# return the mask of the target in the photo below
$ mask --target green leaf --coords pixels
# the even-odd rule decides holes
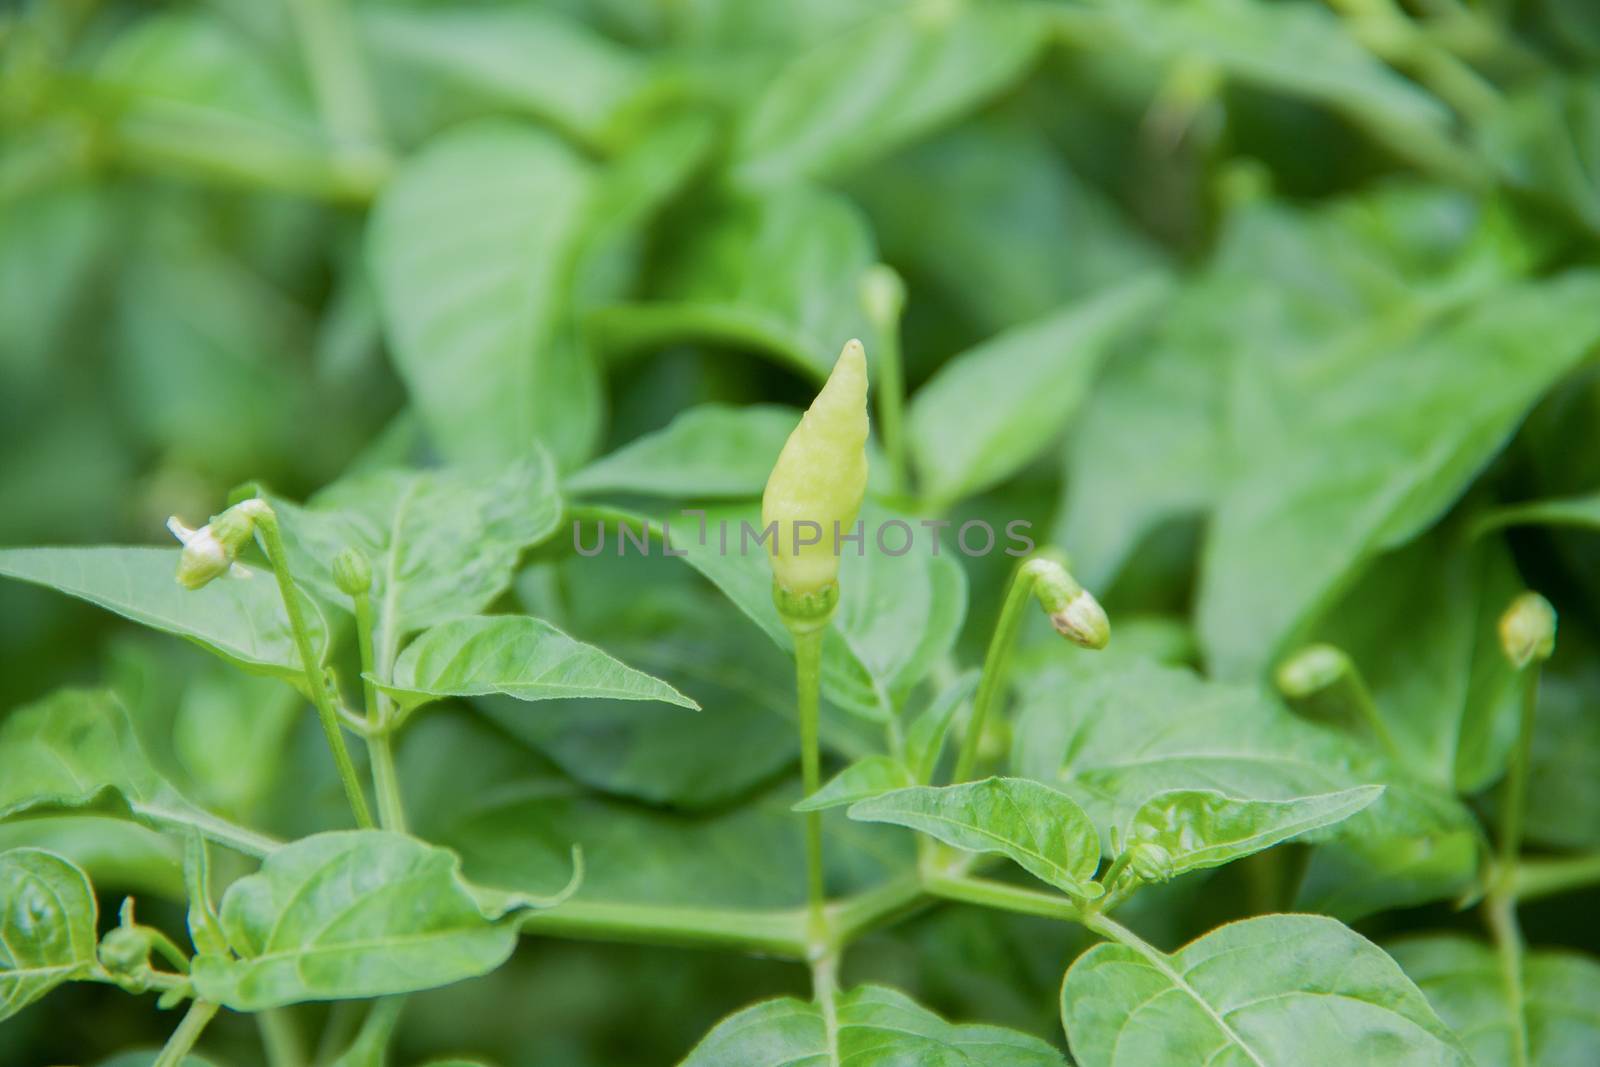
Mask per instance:
[[[494,469],[383,470],[334,484],[302,507],[268,497],[279,516],[294,573],[322,597],[351,611],[350,598],[339,590],[332,574],[332,562],[344,548],[356,548],[366,556],[373,574],[372,596],[379,639],[397,644],[403,636],[452,618],[482,611],[508,587],[522,550],[548,538],[558,527],[563,506],[550,459],[540,449],[531,458]]]
[[[800,420],[801,411],[778,405],[731,406],[706,403],[683,412],[662,430],[639,437],[567,478],[565,488],[574,493],[628,493],[684,499],[758,498],[786,440]]]
[[[397,77],[431,77],[501,111],[521,112],[546,121],[590,146],[600,146],[606,139],[609,126],[645,82],[640,64],[631,53],[586,30],[580,23],[548,11],[489,7],[442,9],[387,7],[363,10],[361,22],[375,59],[394,66]]]
[[[237,959],[203,953],[194,959],[192,975],[197,995],[239,1011],[254,1011],[312,1000],[369,998],[436,987],[487,973],[508,959],[517,939],[517,913],[541,901],[480,890],[462,880],[459,859],[450,852],[396,832],[365,830],[317,834],[289,844],[267,857],[259,871],[232,884],[222,898],[218,916]]]
[[[176,581],[178,549],[100,546],[84,548],[24,548],[0,550],[0,574],[57,590],[95,604],[138,623],[186,638],[239,666],[301,684],[304,676],[277,585],[270,573],[251,569],[249,576],[229,575],[198,590],[184,590]],[[306,615],[314,649],[324,653],[329,638],[320,612],[308,601]]]
[[[1584,1067],[1592,1061],[1595,1049],[1600,1047],[1600,964],[1590,957],[1567,951],[1526,952],[1522,961],[1522,1012],[1512,1006],[1496,952],[1491,946],[1457,935],[1438,934],[1403,939],[1387,946],[1389,952],[1424,993],[1441,1018],[1461,1037],[1477,1067]],[[1524,1044],[1525,1058],[1516,1054],[1516,1045]]]
[[[850,180],[849,190],[869,213],[886,261],[922,283],[912,287],[913,307],[949,306],[965,313],[985,336],[1040,317],[1161,263],[1159,247],[1134,228],[1111,199],[1074,171],[1047,130],[990,114],[890,156]]]
[[[1273,92],[1309,99],[1333,108],[1367,129],[1393,150],[1424,165],[1460,174],[1466,169],[1465,154],[1450,138],[1451,113],[1436,99],[1380,61],[1343,19],[1321,5],[1306,2],[1262,3],[1257,0],[1141,0],[1137,2],[1095,5],[1111,16],[1109,23],[1091,22],[1094,44],[1104,49],[1109,38],[1169,63],[1205,61],[1247,84]]]
[[[1210,663],[1223,676],[1255,675],[1375,552],[1405,543],[1436,519],[1503,445],[1535,400],[1587,352],[1600,332],[1588,310],[1600,304],[1600,274],[1574,271],[1552,279],[1502,287],[1414,343],[1383,353],[1347,345],[1316,380],[1315,401],[1292,433],[1256,454],[1220,502],[1203,561],[1198,620]]]
[[[834,176],[883,155],[957,117],[997,93],[1024,72],[1044,42],[1047,23],[1041,11],[1020,3],[978,6],[921,4],[865,21],[844,34],[828,38],[787,66],[754,101],[736,139],[734,171],[737,180],[752,185],[782,185],[798,178]]]
[[[970,851],[1004,854],[1039,878],[1073,896],[1089,899],[1098,898],[1104,890],[1092,881],[1100,860],[1099,837],[1088,817],[1070,797],[1050,787],[1026,779],[992,778],[977,782],[942,787],[916,786],[898,790],[854,803],[848,813],[853,820],[899,824],[927,833],[946,843]]]
[[[1600,154],[1596,148],[1596,135],[1600,130],[1600,95],[1591,78],[1549,73],[1509,94],[1477,129],[1479,144],[1507,184],[1562,211],[1593,233],[1600,233]]]
[[[908,418],[908,439],[925,494],[936,501],[954,501],[1001,482],[1054,443],[1077,410],[1113,341],[1150,311],[1167,289],[1162,280],[1146,277],[1076,303],[1040,321],[1011,329],[946,363],[914,396]]]
[[[1214,790],[1238,799],[1286,802],[1377,784],[1386,785],[1382,797],[1339,825],[1333,834],[1339,841],[1402,840],[1413,853],[1451,857],[1456,865],[1434,874],[1422,887],[1404,885],[1409,903],[1451,896],[1472,876],[1479,832],[1472,816],[1449,790],[1410,779],[1382,762],[1366,746],[1333,729],[1302,720],[1252,687],[1205,682],[1187,670],[1133,662],[1073,678],[1067,695],[1049,677],[1025,690],[1012,749],[1015,772],[1066,789],[1102,829],[1129,826],[1139,808],[1152,798],[1171,790]]]
[[[973,669],[965,672],[944,688],[912,722],[906,732],[905,743],[905,759],[917,783],[924,784],[931,782],[944,750],[949,729],[959,709],[973,694],[981,677],[980,670]]]
[[[409,708],[447,696],[479,696],[497,693],[528,701],[581,697],[660,701],[698,710],[699,705],[664,682],[629,667],[595,647],[575,640],[545,621],[525,616],[477,616],[452,620],[429,629],[408,646],[396,662],[393,683],[379,685]]]
[[[737,799],[796,760],[796,740],[793,663],[742,618],[736,609],[682,568],[661,575],[659,562],[640,560],[636,567],[597,567],[575,558],[564,564],[557,578],[571,609],[561,622],[574,636],[604,639],[608,652],[666,682],[702,706],[697,715],[666,714],[654,704],[632,700],[575,699],[543,701],[535,713],[511,698],[479,698],[472,705],[509,734],[549,757],[574,779],[604,791],[676,807],[699,809]],[[847,753],[858,750],[833,724],[859,725],[875,746],[882,732],[863,720],[832,716],[823,733],[823,743]],[[662,581],[676,573],[684,589]]]
[[[827,376],[845,340],[870,336],[860,301],[860,277],[877,259],[870,230],[854,205],[836,195],[797,185],[760,195],[732,195],[710,207],[693,227],[667,241],[667,261],[660,269],[665,284],[657,302],[621,304],[597,309],[588,320],[600,348],[622,352],[697,341],[753,350],[781,361],[819,382]]]
[[[448,133],[408,160],[380,197],[369,224],[367,251],[392,356],[431,438],[448,459],[501,460],[524,457],[539,440],[568,468],[588,455],[599,429],[600,400],[597,371],[567,321],[566,290],[593,189],[591,168],[552,134],[506,121],[488,121]]]
[[[1334,919],[1307,915],[1271,915],[1228,924],[1169,954],[1112,943],[1094,947],[1072,964],[1062,990],[1062,1019],[1074,1057],[1082,1067],[1131,1067],[1162,1063],[1222,1063],[1268,1067],[1343,1067],[1358,1063],[1382,1063],[1390,1067],[1469,1067],[1471,1060],[1401,969],[1376,946]]]
[[[1499,615],[1524,586],[1504,545],[1497,540],[1468,542],[1455,522],[1375,561],[1314,629],[1314,639],[1335,645],[1350,655],[1371,692],[1380,715],[1402,753],[1406,767],[1417,776],[1467,795],[1481,790],[1502,775],[1516,735],[1520,698],[1516,675],[1501,650],[1497,627]]]
[[[1219,415],[1222,387],[1209,350],[1164,343],[1165,333],[1152,342],[1120,353],[1110,361],[1071,437],[1066,493],[1057,523],[1057,541],[1070,552],[1075,576],[1092,588],[1108,587],[1147,533],[1167,520],[1202,511],[1220,489],[1224,469],[1223,428]],[[1200,287],[1192,285],[1185,294],[1195,294]]]
[[[863,986],[835,998],[836,1020],[831,1028],[819,1005],[793,998],[768,1001],[743,1010],[720,1022],[690,1053],[679,1067],[825,1067],[829,1064],[847,1064],[851,1067],[909,1067],[914,1064],[929,1067],[1063,1067],[1063,1058],[1054,1048],[1036,1038],[994,1026],[948,1024],[897,991],[877,986]]]
[[[847,767],[814,793],[793,806],[795,811],[816,811],[850,804],[916,785],[905,765],[888,756],[874,755],[865,757]]]
[[[10,1017],[64,982],[88,975],[96,965],[98,905],[86,874],[62,857],[40,849],[22,848],[0,853],[0,1021]]]
[[[830,700],[870,718],[885,718],[900,696],[921,680],[952,646],[966,611],[965,573],[947,550],[934,555],[930,530],[870,504],[862,510],[865,538],[860,556],[848,545],[841,546],[840,601],[824,644],[823,689]],[[783,650],[792,647],[790,638],[772,603],[770,562],[755,538],[762,528],[757,510],[748,506],[707,509],[707,544],[691,539],[674,540],[674,548],[687,551],[686,561],[706,576]],[[898,552],[908,532],[884,523],[904,522],[917,542],[896,556],[880,550],[876,531],[884,529],[885,544]]]
[[[802,907],[805,893],[804,822],[790,810],[801,794],[794,778],[746,797],[743,802],[690,813],[604,797],[558,773],[537,756],[471,716],[443,711],[422,718],[402,736],[399,762],[416,833],[460,851],[468,874],[478,882],[536,891],[568,876],[572,842],[583,846],[584,881],[566,909],[592,909],[646,917],[663,908],[721,912],[727,923],[736,924],[752,909]],[[862,890],[908,870],[913,861],[908,834],[851,822],[832,812],[825,813],[829,888],[838,894]],[[529,921],[560,927],[564,909],[554,909]],[[460,783],[469,777],[474,787],[463,791]]]
[[[1374,785],[1285,801],[1242,800],[1214,790],[1177,790],[1159,794],[1141,805],[1122,836],[1128,850],[1140,844],[1157,848],[1163,880],[1203,868],[1220,866],[1298,836],[1340,822],[1374,802],[1384,789]]]
[[[274,840],[218,818],[192,804],[155,771],[143,751],[121,706],[105,692],[67,689],[11,713],[0,724],[0,819],[66,810],[81,810],[118,815],[160,830],[196,830],[206,838],[251,855],[264,855],[277,846]]]

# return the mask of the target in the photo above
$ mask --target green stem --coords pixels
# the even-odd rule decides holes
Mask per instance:
[[[1523,960],[1524,946],[1516,914],[1514,898],[1508,892],[1496,891],[1485,900],[1485,915],[1496,949],[1509,1016],[1516,1022],[1513,1028],[1512,1067],[1529,1067],[1523,974]]]
[[[1504,789],[1497,857],[1493,882],[1484,904],[1484,914],[1495,946],[1509,1014],[1516,1024],[1513,1030],[1512,1067],[1528,1067],[1529,1061],[1523,975],[1524,946],[1516,911],[1516,895],[1522,834],[1526,807],[1526,791],[1532,739],[1536,715],[1540,670],[1537,662],[1523,667],[1523,688],[1519,729]]]
[[[205,1028],[219,1009],[219,1004],[197,999],[192,1004],[177,1028],[172,1034],[154,1061],[151,1067],[179,1067],[192,1050]]]
[[[748,951],[790,960],[806,960],[810,946],[807,912],[798,909],[758,911],[595,902],[575,899],[549,910],[532,913],[522,920],[521,929],[524,934],[600,941]]]
[[[964,876],[932,875],[927,878],[925,884],[928,892],[939,898],[1040,917],[1087,923],[1085,910],[1069,898],[1059,895],[986,879]]]
[[[338,716],[317,656],[313,649],[295,583],[289,569],[284,545],[275,514],[264,502],[256,515],[256,526],[261,535],[265,551],[275,573],[291,631],[302,663],[306,685],[320,721],[357,823],[361,828],[374,828],[372,816],[340,728]]]
[[[356,1036],[340,1058],[340,1062],[378,1063],[387,1062],[384,1053],[398,1025],[406,1000],[405,996],[390,996],[378,1000],[373,1003]]]
[[[342,0],[287,0],[325,128],[339,141],[341,150],[377,151],[382,143],[380,114],[352,20]]]
[[[1010,664],[1029,598],[1036,582],[1037,574],[1030,561],[1016,568],[988,647],[979,684],[952,778],[955,784],[970,779],[977,762],[978,752],[986,722],[993,706],[1004,694]]]
[[[1537,705],[1540,672],[1537,665],[1523,667],[1523,687],[1518,737],[1512,754],[1504,791],[1500,826],[1498,858],[1498,878],[1508,884],[1515,880],[1526,809],[1526,790]]]
[[[299,1030],[292,1015],[284,1007],[258,1012],[255,1017],[268,1067],[304,1067],[306,1062]]]
[[[885,321],[873,321],[875,349],[871,355],[877,372],[876,399],[878,430],[890,472],[890,485],[895,492],[903,493],[909,490],[909,476],[903,432],[904,376],[898,315]]]
[[[373,614],[370,597],[366,592],[353,596],[362,671],[368,730],[366,741],[377,800],[379,822],[386,829],[404,833],[407,828],[403,799],[395,766],[392,741],[390,703],[374,681],[378,670],[374,651],[373,628]]]
[[[828,1062],[831,1067],[840,1067],[838,1014],[836,1000],[838,988],[838,956],[836,952],[828,952],[813,961],[811,967],[812,973],[814,998],[820,1009],[824,1023],[825,1045],[828,1051]]]
[[[1600,852],[1583,855],[1550,859],[1519,859],[1513,883],[1513,892],[1518,900],[1535,899],[1600,884]]]
[[[809,797],[820,789],[820,690],[821,658],[824,627],[791,627],[796,667],[798,712],[804,794]],[[821,812],[805,812],[805,835],[809,929],[813,942],[826,941],[826,896],[823,857]]]
[[[916,911],[928,903],[928,897],[921,878],[914,872],[893,879],[855,896],[829,904],[829,926],[835,950],[840,950],[873,928]]]

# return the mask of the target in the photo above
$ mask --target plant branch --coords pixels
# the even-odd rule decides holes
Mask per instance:
[[[978,687],[951,781],[957,783],[969,780],[976,766],[979,748],[988,717],[993,707],[1004,695],[1011,660],[1028,602],[1038,577],[1038,572],[1031,559],[1016,569],[1009,586],[987,650]]]
[[[390,703],[374,681],[379,669],[375,659],[373,633],[373,613],[369,593],[362,592],[353,595],[367,717],[367,733],[365,737],[377,800],[379,822],[386,829],[405,833],[407,826],[403,800],[394,759],[390,723]]]
[[[1515,882],[1526,810],[1526,790],[1531,753],[1532,737],[1536,715],[1540,672],[1536,664],[1523,667],[1521,706],[1518,734],[1506,780],[1498,845],[1497,878],[1507,884]]]
[[[971,876],[931,875],[924,880],[927,891],[939,898],[1018,913],[1087,924],[1086,913],[1082,907],[1065,896]]]
[[[177,1028],[172,1034],[154,1061],[151,1067],[180,1067],[219,1008],[217,1003],[197,999],[192,1004]]]
[[[256,1013],[255,1017],[268,1067],[305,1067],[306,1062],[300,1034],[294,1018],[287,1008],[275,1008]]]
[[[320,113],[327,131],[337,140],[340,152],[381,152],[382,138],[380,112],[349,11],[341,0],[287,0]]]
[[[824,629],[789,626],[794,643],[803,787],[805,796],[812,796],[820,787],[820,686],[821,658]],[[808,910],[810,918],[810,934],[815,942],[826,941],[826,895],[823,861],[821,812],[805,812],[805,836]]]
[[[264,549],[275,573],[291,631],[302,663],[307,689],[316,710],[357,823],[361,828],[371,828],[375,825],[361,785],[342,734],[338,714],[321,669],[321,664],[312,647],[297,588],[289,568],[285,548],[275,514],[263,500],[255,515],[256,526],[261,535]]]
[[[1546,859],[1519,858],[1512,890],[1518,900],[1531,900],[1600,884],[1600,851],[1576,856]]]
[[[559,907],[530,914],[522,920],[521,931],[526,934],[614,942],[739,950],[793,960],[805,960],[809,955],[808,912],[802,909],[738,910],[587,901],[578,899],[564,902]]]

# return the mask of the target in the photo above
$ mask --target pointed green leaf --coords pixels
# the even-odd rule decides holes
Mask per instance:
[[[706,403],[683,412],[662,430],[642,436],[567,478],[566,489],[577,493],[620,492],[689,499],[759,498],[785,441],[798,423],[802,412],[779,405],[730,406]]]
[[[369,223],[367,251],[394,362],[426,427],[444,456],[454,460],[501,460],[522,458],[538,439],[566,466],[576,465],[592,448],[598,429],[600,397],[596,370],[568,320],[567,287],[593,191],[592,168],[554,135],[533,126],[488,120],[449,132],[409,159],[380,196]]]
[[[656,348],[688,341],[703,341],[755,351],[783,362],[820,382],[827,375],[844,340],[870,336],[858,293],[861,276],[877,259],[870,229],[855,205],[839,196],[803,186],[788,186],[761,195],[731,196],[670,243],[660,272],[666,286],[659,302],[621,304],[597,309],[589,319],[598,346],[616,351]]]
[[[545,621],[525,616],[477,616],[445,622],[425,632],[406,648],[396,663],[393,684],[381,686],[409,708],[443,697],[500,694],[527,701],[580,697],[660,701],[694,709],[700,706],[666,683],[623,664],[599,649],[575,640]]]
[[[478,889],[463,881],[455,854],[399,833],[365,830],[317,834],[289,844],[267,857],[259,871],[232,884],[222,898],[218,916],[237,959],[206,953],[194,959],[193,978],[197,995],[239,1011],[254,1011],[304,1001],[375,997],[436,987],[489,972],[505,961],[517,941],[517,912],[541,902]]]
[[[910,773],[899,761],[887,756],[875,755],[866,757],[850,765],[815,792],[794,805],[795,811],[815,811],[849,804],[916,785]]]
[[[1148,275],[1095,295],[1037,321],[1012,328],[947,362],[914,396],[908,414],[908,439],[925,494],[937,501],[954,501],[997,484],[1054,444],[1080,405],[1111,346],[1124,332],[1141,321],[1166,292],[1166,282]]]
[[[392,68],[397,78],[435,80],[496,110],[521,112],[549,122],[566,133],[596,147],[603,141],[609,123],[645,81],[635,54],[586,29],[580,22],[552,11],[496,7],[444,8],[387,7],[362,10],[361,24],[376,62]]]
[[[159,830],[196,830],[206,838],[250,855],[264,855],[278,845],[273,839],[228,822],[192,804],[154,770],[137,739],[123,707],[105,692],[67,689],[11,713],[0,722],[0,819],[65,810],[86,810],[123,816]]]
[[[917,783],[926,784],[931,782],[944,750],[949,729],[958,711],[974,692],[981,677],[980,670],[973,669],[965,672],[944,688],[912,722],[906,732],[905,743],[905,759]]]
[[[182,588],[175,579],[180,551],[174,548],[98,546],[82,548],[21,548],[0,550],[0,574],[57,590],[95,604],[138,623],[185,638],[239,666],[299,683],[304,676],[277,585],[270,573],[250,568],[247,576],[230,574],[195,591]],[[308,602],[306,614],[314,648],[321,652],[327,645],[326,627],[319,611]]]
[[[823,666],[824,691],[829,700],[869,718],[882,719],[891,713],[894,698],[922,680],[952,646],[966,612],[966,575],[947,547],[935,556],[929,529],[868,503],[861,512],[865,535],[860,556],[850,544],[841,546],[840,601],[826,638]],[[756,540],[762,528],[756,508],[743,506],[707,509],[708,543],[674,533],[674,548],[687,552],[686,561],[706,576],[782,649],[790,649],[791,640],[773,605],[771,566],[764,547]],[[876,541],[881,528],[885,545],[899,555],[882,551]],[[916,542],[902,553],[908,535]]]
[[[97,938],[97,902],[87,876],[71,862],[43,849],[21,848],[0,853],[0,1021],[10,1017],[60,984],[89,973],[95,967]]]
[[[1021,75],[1045,40],[1046,22],[1042,10],[1023,5],[951,6],[918,5],[865,21],[841,35],[831,35],[787,66],[755,101],[735,145],[737,179],[755,185],[784,185],[799,177],[832,176],[869,162],[971,109]]]
[[[1079,958],[1068,971],[1062,991],[1062,1019],[1074,1058],[1083,1067],[1148,1067],[1155,1064],[1226,1064],[1241,1067],[1337,1067],[1381,1063],[1388,1067],[1470,1067],[1471,1060],[1417,988],[1382,950],[1334,919],[1307,915],[1270,915],[1225,925],[1171,954],[1115,943],[1099,944]]]
[[[1522,1012],[1513,1007],[1497,954],[1491,946],[1459,935],[1440,934],[1402,939],[1386,948],[1424,993],[1443,1020],[1457,1031],[1478,1067],[1589,1067],[1600,1047],[1600,961],[1571,951],[1535,951],[1524,954],[1521,979]],[[1525,1057],[1517,1053],[1518,1044],[1525,1050]]]
[[[1159,794],[1142,804],[1122,837],[1128,849],[1140,845],[1153,846],[1164,880],[1197,869],[1219,866],[1344,819],[1374,802],[1384,789],[1375,785],[1283,801],[1263,801],[1238,799],[1214,790],[1180,790]]]
[[[530,448],[519,461],[491,469],[383,470],[336,483],[302,506],[269,497],[279,515],[293,569],[319,596],[350,611],[351,599],[337,588],[331,564],[344,548],[356,548],[366,556],[373,575],[372,599],[380,640],[398,641],[406,635],[451,618],[481,611],[508,587],[522,550],[549,537],[559,524],[562,506],[553,465],[542,449]]]
[[[971,851],[1004,854],[1039,878],[1071,895],[1091,899],[1101,896],[1102,888],[1093,881],[1100,859],[1099,837],[1092,823],[1073,799],[1044,785],[1024,779],[992,778],[983,781],[942,787],[914,786],[858,802],[849,809],[849,817],[860,821],[887,822],[916,829],[956,847]]]
[[[994,1026],[951,1025],[896,991],[878,986],[863,986],[835,998],[836,1024],[831,1030],[818,1004],[793,998],[766,1001],[724,1018],[694,1049],[679,1067],[828,1067],[831,1063],[856,1067],[1064,1067],[1060,1053],[1040,1039]]]
[[[1499,450],[1539,396],[1588,352],[1600,333],[1592,308],[1600,305],[1600,272],[1574,271],[1551,278],[1504,286],[1406,344],[1378,338],[1336,348],[1315,378],[1303,418],[1271,448],[1254,447],[1243,470],[1220,502],[1206,543],[1198,610],[1200,631],[1213,669],[1222,676],[1255,677],[1375,552],[1407,542],[1436,520]]]

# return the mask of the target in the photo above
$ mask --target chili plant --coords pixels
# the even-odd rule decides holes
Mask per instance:
[[[964,0],[694,3],[32,0],[0,16],[0,544],[0,573],[0,1063],[179,1067],[979,1065],[986,1067],[1591,1067],[1600,1061],[1600,669],[1596,669],[1600,295],[1600,22],[1583,0]]]

